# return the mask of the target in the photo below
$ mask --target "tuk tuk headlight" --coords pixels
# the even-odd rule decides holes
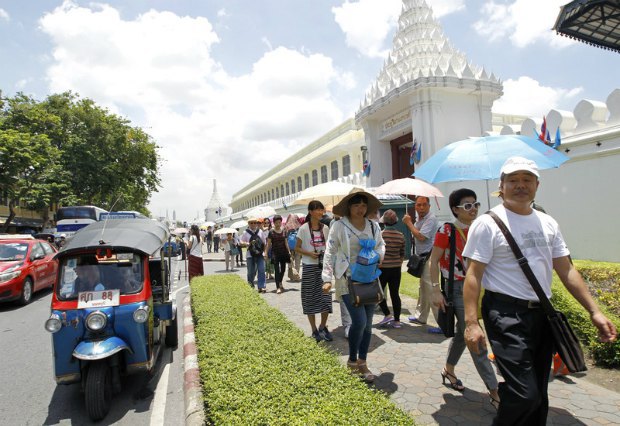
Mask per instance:
[[[60,330],[62,326],[62,322],[59,315],[55,314],[51,314],[50,318],[45,322],[45,328],[48,332],[53,333],[54,333]]]
[[[138,323],[143,323],[147,321],[149,316],[149,305],[145,305],[140,307],[134,311],[133,316],[134,320]]]
[[[107,316],[103,313],[99,311],[91,312],[87,317],[85,322],[88,329],[94,332],[100,331],[106,327],[107,321]]]

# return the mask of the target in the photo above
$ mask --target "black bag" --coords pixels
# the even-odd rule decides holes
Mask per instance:
[[[566,366],[569,372],[573,373],[585,371],[587,370],[582,349],[580,343],[563,313],[555,310],[540,285],[537,279],[510,232],[502,220],[492,211],[486,212],[493,218],[504,235],[525,275],[536,293],[548,319],[553,336],[555,349]]]
[[[251,256],[255,258],[264,256],[264,244],[262,240],[258,234],[260,231],[253,232],[249,229],[245,229],[250,235],[248,250]]]
[[[353,306],[358,307],[363,305],[380,303],[384,298],[384,293],[378,279],[376,279],[370,283],[362,283],[354,281],[349,277],[347,277],[348,281],[348,288],[350,297],[351,297]]]
[[[445,337],[455,337],[455,313],[453,301],[454,285],[454,270],[456,254],[456,232],[454,224],[450,223],[451,234],[450,235],[450,252],[449,275],[448,280],[445,280],[443,276],[441,277],[442,283],[442,291],[447,301],[445,304],[445,311],[439,309],[437,319],[438,325],[441,329]]]
[[[427,253],[419,255],[414,252],[409,259],[407,265],[407,272],[413,276],[420,278],[423,273],[425,264],[429,257],[431,253]]]

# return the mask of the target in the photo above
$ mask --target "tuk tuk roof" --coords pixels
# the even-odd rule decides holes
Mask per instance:
[[[140,252],[149,256],[155,254],[169,238],[169,232],[165,226],[158,222],[148,219],[126,219],[124,220],[112,220],[96,222],[83,228],[72,237],[56,257],[63,257],[81,250],[112,248],[116,250],[123,249]]]

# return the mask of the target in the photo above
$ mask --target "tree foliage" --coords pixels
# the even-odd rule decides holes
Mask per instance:
[[[129,121],[116,115],[90,101],[70,92],[48,96],[46,100],[39,102],[21,93],[0,103],[0,188],[8,196],[11,216],[15,216],[13,208],[19,200],[30,208],[47,212],[51,205],[92,204],[110,210],[136,210],[148,215],[147,205],[151,195],[160,184],[158,172],[160,159],[157,152],[157,146],[150,136],[140,128],[131,126]]]

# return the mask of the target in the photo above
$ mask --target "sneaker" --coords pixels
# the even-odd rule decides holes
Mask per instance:
[[[379,327],[383,326],[387,326],[390,322],[394,321],[394,320],[393,316],[386,316],[377,324]]]
[[[429,327],[427,330],[428,333],[433,334],[443,334],[443,331],[438,327]]]
[[[409,316],[408,319],[411,322],[423,325],[427,324],[425,323],[427,322],[423,322],[419,320],[416,316]]]
[[[326,327],[323,328],[319,328],[319,330],[318,331],[321,336],[323,340],[327,341],[331,341],[333,340],[333,336],[332,335]]]
[[[344,327],[344,333],[345,339],[348,339],[349,338],[349,334],[351,326],[349,325],[348,325]]]
[[[316,340],[317,343],[322,341],[323,339],[321,333],[317,330],[312,333],[312,337]]]

